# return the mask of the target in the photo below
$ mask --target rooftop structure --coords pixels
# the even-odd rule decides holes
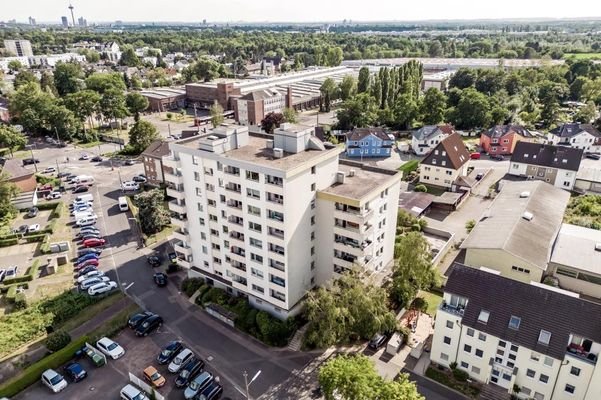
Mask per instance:
[[[568,224],[563,224],[560,230],[553,248],[551,262],[557,264],[574,267],[580,270],[595,273],[601,276],[601,231],[584,227]]]

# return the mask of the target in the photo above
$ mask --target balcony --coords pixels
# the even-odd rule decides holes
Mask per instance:
[[[247,270],[246,265],[245,263],[233,260],[230,263],[231,267],[236,269],[242,272],[246,272]]]
[[[283,187],[283,178],[279,177],[271,176],[272,175],[267,175],[266,178],[266,183],[272,185],[280,187]]]
[[[227,204],[227,206],[235,209],[242,210],[242,202],[237,200],[228,200],[226,204]]]
[[[177,157],[171,156],[167,156],[169,157],[164,157],[162,158],[162,162],[165,167],[168,167],[174,169],[174,170],[178,168],[179,166],[180,159]]]
[[[178,254],[182,254],[186,256],[188,256],[192,255],[192,248],[185,242],[176,242],[174,245],[174,249]]]
[[[233,254],[243,257],[245,257],[245,250],[241,248],[234,246],[233,245],[230,249],[230,252]]]
[[[590,351],[593,342],[587,339],[582,342],[582,345],[579,345],[572,343],[567,346],[566,351],[567,354],[581,360],[591,364],[596,365],[598,359],[598,355]]]
[[[284,238],[284,231],[282,230],[270,227],[269,226],[268,234],[275,237],[283,240]]]
[[[269,251],[280,255],[283,256],[285,255],[285,251],[283,247],[275,245],[274,245],[270,243],[269,246]]]
[[[177,264],[183,268],[190,269],[192,264],[183,258],[178,257],[177,262]]]
[[[178,203],[177,199],[172,201],[168,202],[168,206],[169,210],[179,214],[186,214],[187,211],[185,202]]]
[[[277,270],[283,272],[285,272],[285,265],[281,262],[271,259],[269,261],[269,267]]]
[[[229,183],[225,185],[225,189],[228,191],[233,192],[239,194],[241,194],[241,185],[237,184]]]
[[[284,221],[284,214],[279,212],[271,211],[273,210],[268,210],[267,216],[269,220],[273,221],[277,221],[279,223],[283,223]]]
[[[183,183],[183,177],[180,171],[175,170],[174,173],[165,173],[164,176],[165,180],[177,186],[178,185],[182,185]]]
[[[439,307],[439,309],[448,313],[462,317],[463,317],[464,313],[464,306],[455,306],[448,304],[444,301],[442,301]]]
[[[268,193],[267,197],[267,201],[280,205],[282,205],[284,204],[284,200],[283,196],[274,194],[272,193]]]
[[[243,234],[233,231],[231,231],[229,235],[230,238],[236,240],[240,241],[244,243],[245,238]]]
[[[174,239],[184,242],[188,242],[190,241],[189,234],[186,230],[180,228],[175,230],[174,230],[171,237]]]
[[[237,176],[239,177],[240,175],[240,169],[236,167],[226,166],[228,167],[223,168],[223,172],[230,175]]]
[[[170,188],[172,187],[167,187],[166,192],[167,196],[180,200],[186,199],[185,198],[185,194],[183,186],[179,186],[179,190],[178,187]]]
[[[176,226],[180,228],[187,228],[188,221],[187,216],[186,214],[179,214],[175,213],[171,215],[171,223]]]
[[[270,275],[270,282],[281,287],[286,287],[285,279],[272,275]]]
[[[227,218],[229,223],[241,226],[245,225],[244,224],[244,219],[236,216],[231,216]]]

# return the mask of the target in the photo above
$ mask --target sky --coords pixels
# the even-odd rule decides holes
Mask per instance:
[[[235,21],[258,22],[311,22],[353,20],[362,21],[452,19],[553,18],[601,17],[601,0],[519,0],[429,0],[425,1],[405,0],[303,0],[299,1],[281,0],[179,0],[175,1],[155,0],[72,0],[76,21],[81,15],[90,22],[133,21],[156,21],[201,22],[205,19],[209,22],[231,22]],[[68,14],[69,0],[0,0],[0,20],[14,19],[25,23],[30,16],[41,22],[60,22],[60,17]]]

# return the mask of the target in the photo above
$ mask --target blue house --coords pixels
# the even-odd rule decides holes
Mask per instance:
[[[395,142],[393,135],[387,133],[381,128],[356,128],[346,136],[346,153],[347,157],[359,158],[368,157],[389,157],[391,154],[391,150]]]

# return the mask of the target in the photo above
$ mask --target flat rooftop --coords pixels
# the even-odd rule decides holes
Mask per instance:
[[[338,169],[339,172],[344,172],[345,176],[344,183],[335,183],[327,189],[321,190],[321,192],[347,198],[359,200],[368,195],[378,188],[386,183],[398,177],[401,174],[393,170],[385,170],[381,169],[382,173],[374,169],[340,163]],[[350,170],[354,170],[354,175],[350,176]]]
[[[558,264],[601,275],[601,252],[596,250],[595,246],[601,242],[601,231],[569,224],[563,224],[561,228],[554,246],[551,258],[552,263]]]
[[[324,150],[307,150],[297,153],[284,153],[283,158],[273,158],[273,149],[267,147],[267,139],[262,137],[258,137],[251,134],[247,145],[242,147],[219,154],[220,157],[250,163],[284,171],[292,170],[300,165],[311,161],[317,158],[328,155],[334,156],[344,151],[344,147],[338,146]],[[177,142],[182,146],[201,151],[199,148],[201,137],[199,136],[193,140]]]

